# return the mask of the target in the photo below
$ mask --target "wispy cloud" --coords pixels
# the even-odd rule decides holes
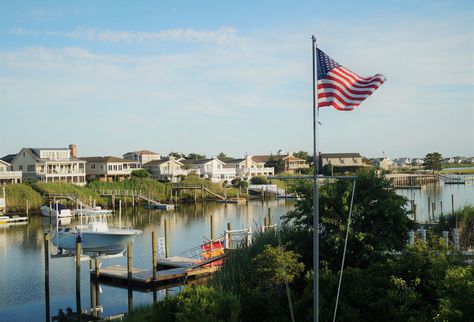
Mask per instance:
[[[195,43],[211,43],[224,44],[233,43],[244,39],[237,35],[237,30],[233,27],[225,26],[214,30],[197,30],[188,28],[170,29],[152,32],[148,31],[104,30],[92,28],[84,29],[80,28],[73,31],[49,31],[25,30],[21,28],[15,28],[10,30],[10,34],[21,36],[38,36],[61,37],[79,40],[85,40],[94,42],[125,43],[144,43],[164,41],[173,41]]]

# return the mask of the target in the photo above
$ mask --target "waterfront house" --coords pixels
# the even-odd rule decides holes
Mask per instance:
[[[245,158],[239,159],[233,159],[226,161],[224,168],[235,168],[237,177],[248,179],[255,176],[270,176],[274,175],[274,167],[265,167],[265,163],[256,161],[252,156],[246,156]]]
[[[252,156],[252,160],[258,163],[263,163],[264,165],[268,162],[272,160],[277,161],[282,160],[284,164],[283,172],[294,173],[301,173],[301,169],[306,169],[310,167],[309,163],[305,160],[294,156],[290,153],[286,154],[268,155],[262,155]]]
[[[14,183],[21,183],[22,179],[22,172],[20,171],[12,171],[12,167],[11,164],[0,159],[0,185]]]
[[[140,151],[129,152],[123,155],[124,159],[138,162],[140,166],[141,166],[151,161],[158,160],[162,159],[161,158],[160,154],[147,150],[138,150]]]
[[[184,164],[173,157],[171,155],[169,158],[158,160],[154,160],[143,164],[143,168],[151,173],[151,177],[159,180],[164,181],[177,182],[179,176],[186,176],[188,172],[187,170],[183,169]]]
[[[87,162],[86,169],[86,175],[88,180],[92,180],[97,179],[100,181],[120,181],[126,178],[130,178],[132,171],[140,168],[139,162],[128,160],[121,158],[110,156],[106,156],[100,157],[81,157],[81,159]]]
[[[226,168],[224,162],[215,157],[211,159],[204,159],[198,160],[186,159],[180,160],[186,170],[188,170],[188,174],[195,174],[202,178],[207,178],[214,182],[226,181],[230,182],[232,180],[236,177],[236,168]]]
[[[344,168],[348,170],[366,166],[363,161],[362,156],[358,153],[320,153],[319,158],[320,162],[320,166],[323,167],[327,165],[332,165],[333,167]]]
[[[396,167],[396,163],[391,160],[391,159],[387,157],[382,157],[384,158],[376,158],[372,160],[373,164],[377,166],[379,168],[386,171],[389,171]]]
[[[23,148],[13,159],[11,163],[13,171],[22,171],[23,180],[37,180],[45,182],[64,182],[82,185],[86,185],[85,161],[81,160],[77,158],[75,145],[72,145],[68,148]]]

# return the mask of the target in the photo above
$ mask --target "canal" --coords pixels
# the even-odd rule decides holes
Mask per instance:
[[[148,269],[151,265],[151,232],[155,231],[159,238],[164,236],[164,219],[168,221],[169,255],[174,256],[201,244],[210,237],[211,215],[213,219],[215,237],[222,235],[228,223],[232,223],[232,229],[261,227],[270,207],[273,223],[278,222],[279,218],[293,208],[294,201],[281,199],[267,202],[253,201],[246,205],[210,203],[180,204],[175,211],[146,210],[137,208],[132,215],[132,208],[125,209],[121,219],[123,226],[142,230],[143,234],[138,236],[133,243],[133,266]],[[0,226],[0,321],[44,321],[46,314],[43,235],[50,227],[50,219],[38,215],[30,217],[30,223],[24,225]],[[60,308],[64,311],[69,307],[76,312],[76,287],[75,262],[73,258],[50,259],[50,308],[51,316],[57,315]],[[128,290],[101,284],[99,290],[100,304],[103,308],[102,317],[123,313],[128,311]],[[81,305],[83,310],[90,308],[89,261],[81,261]],[[133,307],[153,302],[153,294],[133,291]],[[126,266],[126,257],[101,260],[103,267],[118,264]],[[179,286],[157,292],[158,301],[164,296],[179,292]],[[109,218],[109,224],[118,226],[118,215]]]
[[[267,202],[251,201],[248,205],[224,204],[214,203],[180,204],[175,211],[148,210],[138,207],[133,214],[131,207],[123,210],[122,225],[142,230],[143,234],[137,237],[133,245],[133,266],[146,269],[151,267],[151,232],[155,231],[159,238],[164,236],[164,219],[168,221],[169,255],[174,256],[203,243],[210,236],[211,214],[213,219],[215,237],[221,235],[229,222],[235,229],[261,226],[270,207],[273,223],[277,223],[279,218],[294,207],[294,201],[281,199]],[[31,217],[29,223],[24,225],[0,226],[0,321],[44,321],[46,314],[43,235],[50,227],[49,219],[37,215]],[[428,221],[428,201],[436,204],[435,219],[442,213],[451,212],[453,197],[455,210],[467,204],[474,205],[474,183],[467,180],[465,185],[446,185],[442,182],[417,190],[398,190],[396,192],[417,204],[417,219],[421,222]],[[73,258],[50,259],[50,308],[51,316],[57,315],[60,308],[65,312],[68,307],[76,311],[75,263]],[[101,284],[99,288],[100,304],[103,308],[102,317],[123,313],[128,311],[128,293],[126,289]],[[90,308],[89,262],[84,260],[81,264],[81,306],[83,310]],[[153,293],[133,291],[133,307],[153,303]],[[102,260],[103,267],[118,264],[126,266],[126,257]],[[158,301],[165,296],[178,293],[181,287],[174,287],[169,289],[160,291],[156,294]],[[119,218],[117,214],[108,220],[113,225],[118,225]]]

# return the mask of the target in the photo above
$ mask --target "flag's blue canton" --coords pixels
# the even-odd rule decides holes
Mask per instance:
[[[331,69],[342,66],[327,55],[321,50],[317,48],[317,71],[318,79],[324,78]]]

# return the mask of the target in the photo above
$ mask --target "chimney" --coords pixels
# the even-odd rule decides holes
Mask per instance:
[[[73,158],[77,158],[77,146],[74,144],[70,144],[69,147],[70,152],[70,156]]]

